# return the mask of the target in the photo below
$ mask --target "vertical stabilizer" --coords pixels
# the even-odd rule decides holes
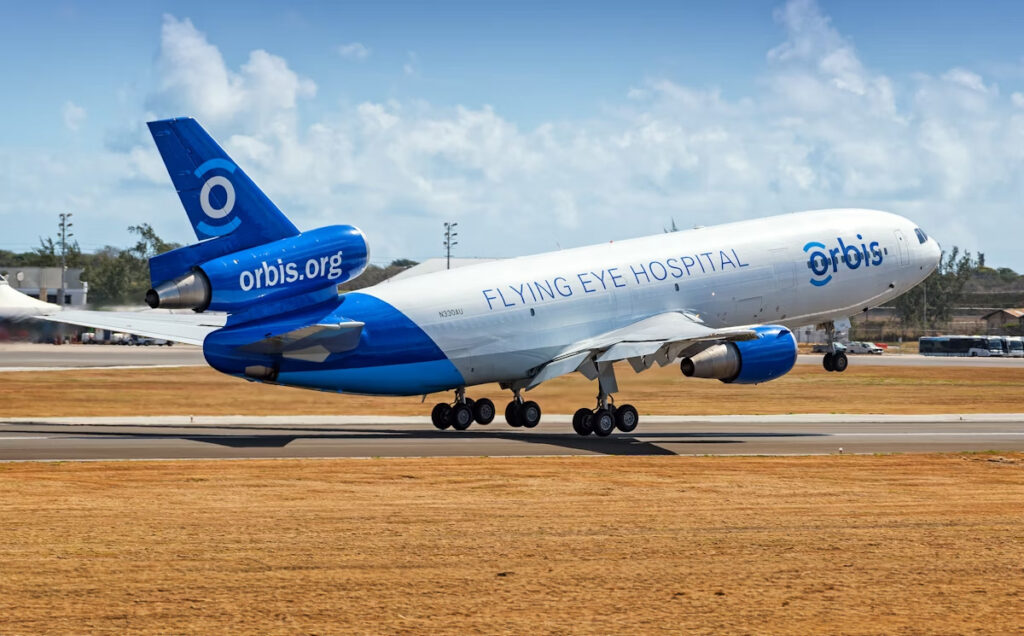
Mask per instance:
[[[296,235],[298,230],[227,154],[193,118],[178,118],[149,122],[148,126],[198,239],[202,240],[231,235],[235,248],[253,246]]]

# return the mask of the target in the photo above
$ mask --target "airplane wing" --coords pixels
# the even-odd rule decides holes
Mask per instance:
[[[194,345],[201,345],[208,334],[224,326],[227,316],[223,314],[174,314],[159,310],[149,310],[134,312],[116,312],[77,310],[65,310],[53,314],[37,317],[44,320],[122,332]]]
[[[638,373],[657,363],[664,366],[677,359],[682,352],[696,344],[708,341],[742,341],[758,338],[755,331],[744,328],[713,329],[703,324],[696,315],[683,312],[666,312],[570,345],[550,361],[538,368],[525,388],[530,389],[545,381],[577,370],[592,380],[603,374],[602,367],[610,369],[610,363],[627,359],[633,368]]]

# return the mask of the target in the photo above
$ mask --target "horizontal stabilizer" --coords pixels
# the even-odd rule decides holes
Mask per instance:
[[[116,312],[77,310],[67,310],[50,315],[41,317],[45,320],[132,334],[194,345],[201,345],[208,334],[224,326],[227,317],[223,314],[173,314],[160,310],[151,310],[135,312]]]

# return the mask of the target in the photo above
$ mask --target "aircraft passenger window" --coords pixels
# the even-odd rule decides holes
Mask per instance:
[[[920,243],[922,244],[926,243],[927,239],[927,235],[919,228],[915,228],[915,233]]]

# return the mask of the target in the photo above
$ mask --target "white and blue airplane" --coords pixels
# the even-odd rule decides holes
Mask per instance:
[[[359,276],[368,264],[369,246],[360,229],[344,224],[300,232],[192,118],[151,121],[149,128],[200,242],[149,259],[152,287],[145,299],[152,308],[192,308],[194,314],[63,311],[45,319],[202,345],[206,362],[221,372],[253,381],[328,391],[381,395],[421,395],[454,390],[454,398],[433,407],[432,420],[436,428],[460,430],[495,419],[493,401],[467,398],[466,388],[492,382],[513,393],[504,413],[510,426],[536,427],[542,408],[522,394],[550,379],[577,371],[598,384],[595,408],[581,407],[573,417],[573,429],[581,435],[633,431],[640,420],[634,406],[614,404],[616,362],[625,361],[637,372],[678,362],[683,375],[735,384],[762,383],[785,375],[796,362],[797,348],[791,328],[843,319],[901,295],[935,270],[942,250],[914,222],[893,213],[862,209],[837,209],[802,212],[484,263],[390,281],[354,292],[338,293],[338,285]],[[827,371],[845,371],[847,356],[830,348],[822,361]]]

